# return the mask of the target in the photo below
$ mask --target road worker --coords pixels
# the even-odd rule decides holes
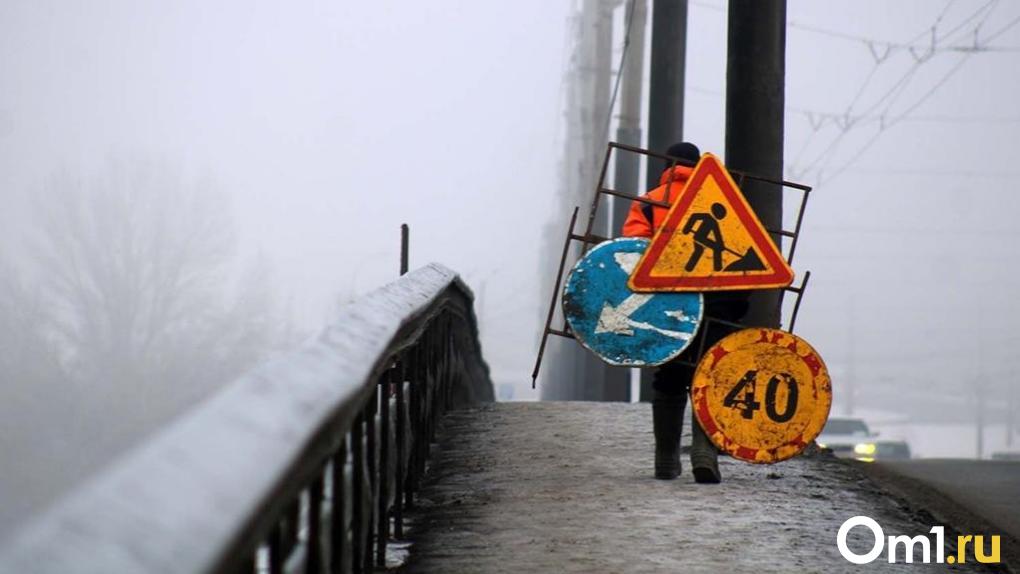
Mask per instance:
[[[735,329],[724,324],[709,322],[710,318],[733,322],[739,321],[748,310],[748,294],[745,290],[704,293],[705,309],[704,318],[698,335],[681,355],[672,361],[656,369],[653,378],[653,396],[652,407],[655,444],[654,474],[657,479],[674,479],[681,473],[680,440],[685,407],[695,368],[685,363],[697,363],[703,337],[705,350]],[[700,156],[698,146],[688,142],[680,142],[669,147],[666,154],[679,160],[676,165],[665,164],[658,186],[644,195],[650,199],[671,204],[680,196]],[[718,463],[718,452],[698,423],[696,417],[692,416],[691,428],[693,437],[690,454],[693,475],[697,483],[719,483],[721,479]],[[669,210],[634,201],[623,227],[623,235],[629,237],[652,237],[665,220]]]

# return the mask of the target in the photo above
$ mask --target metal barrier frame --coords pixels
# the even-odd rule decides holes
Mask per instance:
[[[557,301],[563,296],[560,290],[572,241],[582,244],[581,257],[592,246],[614,238],[592,234],[603,194],[667,209],[671,208],[671,204],[650,199],[639,192],[629,193],[605,187],[605,182],[608,166],[615,150],[620,150],[667,161],[670,170],[679,165],[695,168],[696,162],[616,142],[608,142],[598,181],[593,196],[584,233],[579,235],[575,229],[580,207],[574,207],[566,234],[552,294],[532,374],[532,389],[536,385],[549,335],[575,339],[565,320],[560,328],[552,327]],[[781,193],[788,188],[801,192],[793,230],[765,228],[772,235],[791,239],[789,253],[784,255],[788,264],[792,265],[800,234],[805,210],[812,187],[802,184],[729,169],[739,188],[748,180],[771,184]],[[806,271],[799,287],[788,286],[775,289],[779,291],[778,307],[781,316],[786,292],[790,291],[797,295],[787,330],[791,334],[810,278],[810,271]],[[704,328],[710,323],[725,323],[742,328],[752,326],[734,323],[706,316]],[[671,178],[666,184],[672,184]]]
[[[294,352],[264,364],[245,375],[122,458],[15,534],[0,551],[0,572],[37,573],[110,573],[364,572],[385,564],[387,539],[403,537],[403,511],[413,505],[440,417],[446,409],[495,399],[488,369],[482,357],[471,291],[453,271],[432,263],[346,305],[335,322]]]

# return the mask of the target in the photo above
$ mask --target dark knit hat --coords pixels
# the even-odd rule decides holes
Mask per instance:
[[[688,142],[679,142],[673,144],[667,149],[666,154],[684,161],[691,166],[695,164],[699,161],[701,154],[700,150],[695,144]],[[662,170],[668,169],[672,163],[666,159]]]

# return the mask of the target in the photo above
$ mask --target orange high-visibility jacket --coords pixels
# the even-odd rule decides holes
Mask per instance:
[[[633,201],[621,234],[626,237],[646,237],[651,238],[664,221],[668,213],[668,209],[645,204],[637,201]],[[659,186],[647,193],[645,197],[672,205],[679,196],[693,171],[692,167],[676,165],[671,170],[667,169],[661,174]]]

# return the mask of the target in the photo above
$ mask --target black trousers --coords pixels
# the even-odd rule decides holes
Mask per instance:
[[[661,366],[654,372],[652,384],[654,390],[664,395],[680,398],[687,394],[693,381],[694,372],[702,350],[706,351],[723,338],[739,329],[728,324],[709,321],[709,317],[737,323],[745,315],[748,307],[748,292],[737,291],[705,294],[705,319],[698,333],[684,352],[671,361]]]

